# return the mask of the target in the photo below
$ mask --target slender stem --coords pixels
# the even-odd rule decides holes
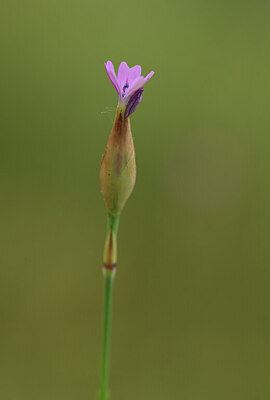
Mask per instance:
[[[103,343],[101,374],[101,382],[98,400],[108,400],[109,367],[110,351],[111,328],[112,314],[113,288],[116,269],[117,255],[117,235],[119,220],[119,216],[113,216],[109,214],[108,217],[107,233],[105,242],[104,255],[104,264],[103,269],[105,281],[105,297],[104,320]]]
[[[105,306],[104,325],[103,348],[102,359],[101,380],[101,384],[99,396],[99,400],[107,400],[108,398],[109,369],[110,345],[111,330],[112,310],[113,291],[114,277],[112,273],[105,275]]]

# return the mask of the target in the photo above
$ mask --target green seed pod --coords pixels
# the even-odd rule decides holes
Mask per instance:
[[[120,214],[134,187],[136,178],[136,169],[135,152],[132,135],[130,127],[130,121],[129,117],[125,117],[123,110],[120,106],[118,106],[114,123],[107,145],[106,150],[101,163],[100,178],[101,189],[109,214],[116,216]]]

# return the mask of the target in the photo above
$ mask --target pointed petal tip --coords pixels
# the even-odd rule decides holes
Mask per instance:
[[[128,67],[129,69],[127,62],[126,61],[122,61],[119,66],[119,68],[125,66],[123,67]]]
[[[105,68],[109,70],[113,70],[114,72],[114,67],[113,63],[109,60],[106,62],[104,62]]]
[[[145,77],[145,82],[146,82],[151,79],[151,78],[154,74],[156,72],[152,71]]]
[[[109,59],[106,64],[106,62],[104,62],[104,63],[107,74],[111,82],[119,95],[120,92],[120,88],[119,87],[118,80],[117,80],[115,72],[114,67],[111,61]]]

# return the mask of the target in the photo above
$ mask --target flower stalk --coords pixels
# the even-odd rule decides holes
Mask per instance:
[[[103,345],[100,390],[98,400],[107,400],[109,397],[108,384],[109,386],[109,372],[110,350],[111,331],[112,319],[112,312],[113,294],[114,280],[116,271],[117,255],[117,235],[119,220],[119,216],[113,216],[109,214],[108,215],[107,233],[106,235],[104,251],[104,261],[103,270],[105,282],[105,293],[104,316]]]
[[[98,400],[107,400],[109,396],[108,388],[109,378],[109,369],[110,347],[111,326],[112,314],[112,308],[113,292],[114,278],[113,274],[108,274],[105,278],[105,297],[104,320],[104,326],[103,349],[102,358],[101,379],[100,390]]]
[[[110,346],[112,315],[113,289],[117,263],[117,234],[120,215],[124,207],[134,188],[136,177],[136,171],[135,150],[130,125],[130,115],[136,110],[142,99],[143,87],[153,75],[153,70],[145,77],[141,75],[141,67],[137,65],[131,68],[124,62],[120,63],[117,78],[112,63],[108,61],[105,66],[108,75],[112,83],[118,94],[118,103],[115,120],[112,129],[101,164],[100,175],[101,190],[107,207],[108,217],[107,230],[104,249],[103,270],[105,281],[104,327],[103,336],[103,344],[100,387],[98,400],[108,400]]]

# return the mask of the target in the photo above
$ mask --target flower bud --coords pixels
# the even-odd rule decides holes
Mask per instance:
[[[114,123],[101,164],[100,177],[101,190],[107,207],[110,214],[115,216],[120,214],[134,187],[136,178],[136,170],[135,153],[132,135],[130,127],[130,121],[129,117],[125,117],[125,108],[118,106]]]

